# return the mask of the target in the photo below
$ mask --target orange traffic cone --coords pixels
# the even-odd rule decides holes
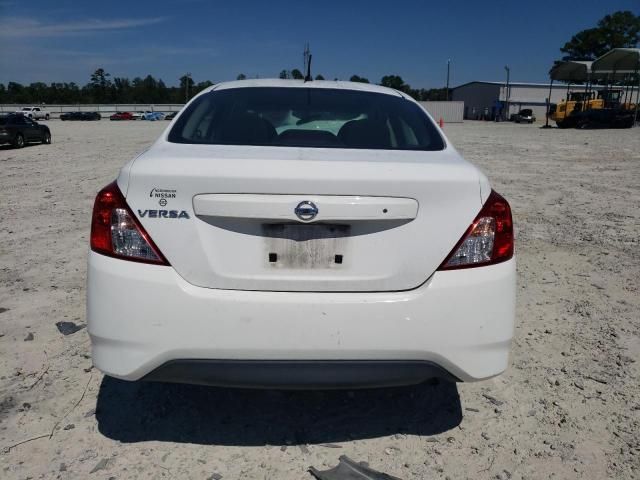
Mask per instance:
[[[444,124],[443,118],[441,116],[439,119],[439,123],[438,121],[440,128],[443,128]]]

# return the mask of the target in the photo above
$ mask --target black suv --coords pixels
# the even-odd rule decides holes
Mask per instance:
[[[40,124],[20,114],[9,114],[0,116],[0,144],[10,143],[17,148],[21,148],[30,142],[38,142],[46,144],[50,144],[52,139],[50,131],[48,127]]]

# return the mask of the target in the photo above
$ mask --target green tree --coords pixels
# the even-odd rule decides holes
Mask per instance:
[[[10,103],[24,103],[22,102],[28,103],[29,97],[25,94],[25,90],[24,86],[16,82],[9,82],[7,86],[7,98]]]
[[[184,75],[179,78],[180,83],[180,87],[183,91],[188,85],[189,89],[192,89],[194,85],[194,80],[188,75]]]
[[[286,70],[282,70],[279,75],[279,78],[282,79],[287,79],[291,78],[291,74],[290,72]]]
[[[368,79],[357,75],[352,75],[350,78],[351,83],[352,82],[369,83],[370,83]]]
[[[574,35],[560,50],[564,55],[563,60],[593,60],[614,48],[636,48],[640,40],[640,17],[629,11],[619,11],[604,17],[598,22],[596,27],[583,30]]]
[[[105,88],[111,84],[110,79],[109,81],[110,74],[105,72],[104,68],[99,68],[90,76],[90,85],[95,88]]]
[[[186,75],[181,76],[179,80],[180,80],[179,92],[176,101],[186,101],[193,96],[193,92],[194,82],[190,75]]]
[[[235,79],[240,80],[245,80],[247,78],[245,74],[241,73],[237,76],[237,78]]]
[[[325,79],[321,74],[317,74],[319,75],[316,75],[315,80],[325,80]]]
[[[62,90],[60,93],[62,97],[61,103],[79,103],[83,100],[82,97],[82,93],[80,88],[75,82],[71,82],[62,84]]]
[[[104,68],[98,68],[90,77],[90,81],[86,89],[90,97],[89,100],[93,102],[100,103],[108,101],[108,91],[111,87],[110,74],[105,72]]]
[[[382,77],[380,85],[405,92],[410,91],[410,86],[404,83],[402,77],[395,75],[387,75]]]
[[[299,80],[303,80],[305,78],[301,71],[297,69],[293,69],[290,73],[291,73],[291,78]]]
[[[32,100],[33,98],[32,102],[38,104],[46,102],[48,94],[48,87],[45,83],[41,82],[36,82],[30,84],[27,88],[27,93]]]
[[[117,102],[128,102],[132,101],[132,88],[131,83],[128,78],[114,77],[113,84],[114,94],[114,98],[117,99]]]
[[[208,80],[207,81],[199,82],[199,83],[195,85],[193,92],[194,95],[209,87],[213,85],[213,82],[212,82]]]

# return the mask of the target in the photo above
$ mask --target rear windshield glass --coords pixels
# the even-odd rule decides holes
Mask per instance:
[[[185,110],[169,133],[168,140],[175,143],[269,146],[405,150],[443,150],[444,143],[436,127],[416,104],[401,97],[385,94],[334,89],[271,87],[244,87],[210,92],[199,97]]]

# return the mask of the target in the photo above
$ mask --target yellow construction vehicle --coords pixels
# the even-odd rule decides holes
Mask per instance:
[[[631,110],[636,106],[630,102],[622,105],[621,100],[623,93],[623,89],[604,89],[599,91],[577,92],[570,92],[567,99],[563,100],[556,105],[552,104],[549,113],[549,118],[555,122],[559,128],[570,128],[578,126],[583,117],[580,113],[592,110],[611,109],[613,108],[625,110]]]

